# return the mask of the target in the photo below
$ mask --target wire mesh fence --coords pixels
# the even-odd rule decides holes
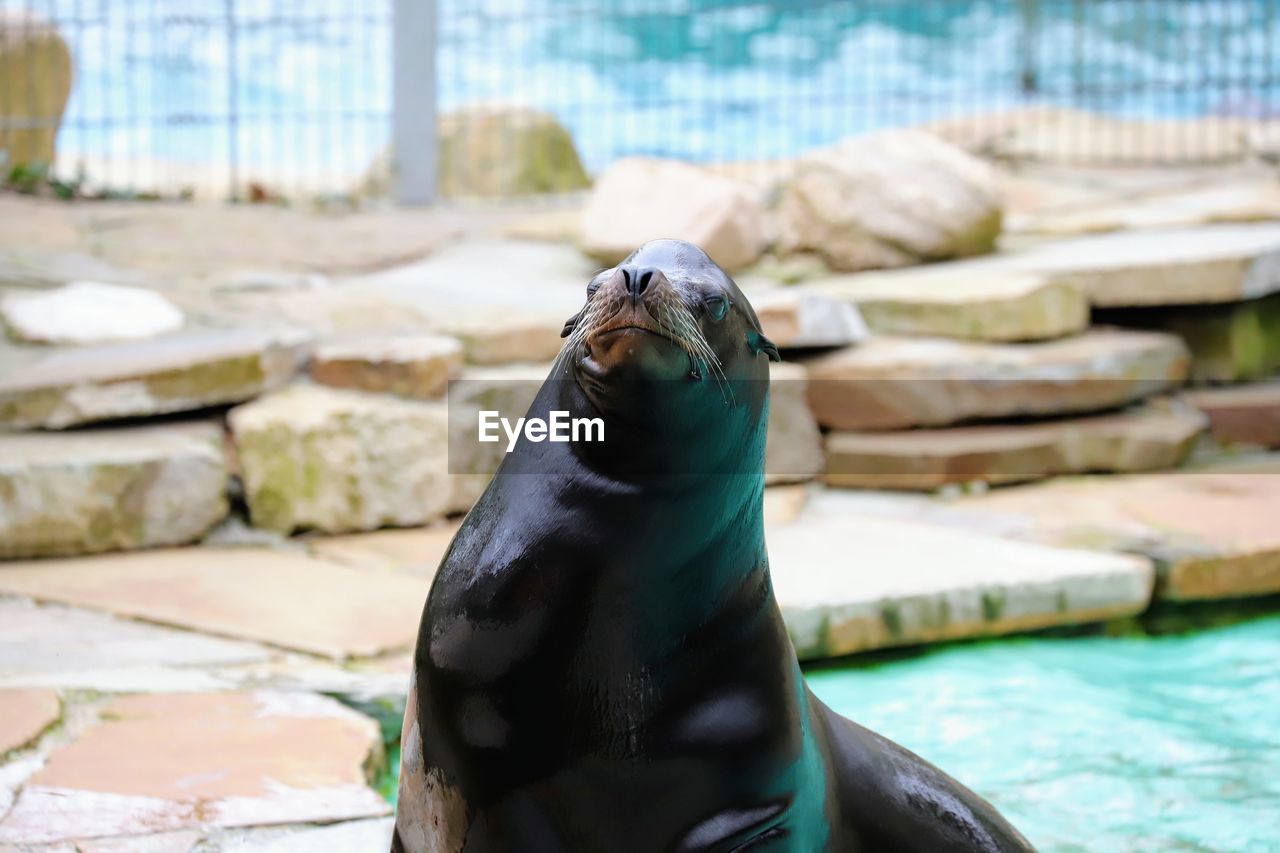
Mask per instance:
[[[386,152],[399,111],[442,115],[440,151],[444,193],[460,195],[571,189],[573,164],[536,162],[524,173],[493,180],[532,144],[562,145],[528,131],[542,116],[449,118],[451,113],[479,104],[534,107],[567,132],[586,172],[594,174],[622,155],[647,154],[710,163],[758,163],[787,158],[855,133],[923,123],[970,147],[998,155],[1074,163],[1151,163],[1237,159],[1280,124],[1280,3],[1275,0],[517,0],[435,0],[435,15],[416,15],[414,25],[434,32],[395,32],[395,0],[2,0],[4,23],[0,63],[0,133],[12,161],[41,153],[39,135],[57,127],[56,174],[117,190],[268,196],[388,193],[398,174]],[[432,105],[397,103],[396,66],[402,74],[434,75]],[[401,137],[397,161],[433,155],[435,145],[414,146]],[[55,30],[68,49],[69,75],[53,49],[39,46]],[[57,90],[73,79],[64,116],[58,121]],[[480,178],[450,181],[470,170]]]

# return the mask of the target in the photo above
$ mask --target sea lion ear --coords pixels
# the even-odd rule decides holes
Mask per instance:
[[[582,312],[581,311],[568,319],[565,323],[561,331],[560,336],[562,338],[568,337],[573,332],[582,316]]]
[[[779,352],[775,344],[759,332],[754,330],[748,330],[748,343],[753,353],[757,354],[763,351],[771,362],[779,362],[782,360]]]

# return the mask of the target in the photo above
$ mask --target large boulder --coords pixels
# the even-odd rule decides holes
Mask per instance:
[[[0,151],[7,155],[6,171],[14,165],[52,164],[55,152],[55,140],[72,83],[72,58],[67,45],[54,26],[28,10],[0,9]]]
[[[645,158],[625,158],[614,163],[599,178],[582,214],[581,247],[586,254],[605,264],[617,264],[643,243],[657,238],[679,238],[698,245],[726,270],[738,270],[758,260],[766,242],[762,209],[755,194],[748,186],[679,161]]]
[[[226,514],[226,464],[220,428],[213,422],[60,433],[0,435],[0,559],[70,555],[191,543],[198,539]]]
[[[439,125],[440,192],[446,196],[506,196],[579,190],[588,186],[589,182],[570,133],[551,114],[523,106],[496,104],[481,104],[465,107],[441,117]]]
[[[253,525],[285,534],[297,529],[343,532],[423,524],[443,516],[451,503],[451,484],[448,475],[446,405],[310,386],[295,386],[233,409],[228,416]]]
[[[786,252],[812,251],[821,255],[832,268],[846,271],[904,266],[925,261],[977,255],[991,251],[1001,230],[1002,209],[994,172],[987,164],[925,132],[901,129],[852,138],[801,157],[783,191],[779,209],[780,243]]]
[[[439,193],[447,197],[504,197],[544,193],[569,192],[586,188],[590,183],[570,134],[551,114],[523,106],[479,103],[442,115],[437,122],[438,134]],[[391,194],[394,153],[388,148],[379,154],[357,188],[361,195],[380,196]]]

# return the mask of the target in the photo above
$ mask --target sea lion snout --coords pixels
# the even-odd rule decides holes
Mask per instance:
[[[659,269],[653,267],[639,266],[623,264],[618,267],[615,274],[621,278],[621,283],[633,304],[638,302],[652,285],[656,291],[669,284],[664,273]]]

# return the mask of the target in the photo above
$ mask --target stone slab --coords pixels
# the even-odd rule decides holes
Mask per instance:
[[[228,479],[221,426],[210,422],[130,428],[101,429],[52,434],[0,434],[0,558],[69,555],[182,544],[196,541],[227,514],[226,488]]]
[[[199,831],[178,831],[162,833],[82,840],[75,842],[75,853],[190,853],[202,839]]]
[[[1166,334],[1097,328],[1075,337],[1028,344],[993,344],[930,338],[873,337],[864,343],[806,362],[809,373],[809,400],[819,424],[838,430],[894,429],[944,425],[968,420],[1078,413],[1117,407],[1179,385],[1187,375],[1189,358],[1180,339]]]
[[[797,482],[812,479],[823,471],[824,457],[821,433],[807,402],[807,373],[801,365],[787,363],[772,363],[770,367],[770,403],[768,417],[765,459],[766,483]]]
[[[233,409],[228,417],[251,519],[256,527],[284,533],[300,528],[339,532],[424,524],[443,516],[450,506],[452,485],[448,475],[448,411],[444,403],[422,402],[316,386],[296,385]]]
[[[389,572],[370,573],[291,552],[251,548],[225,549],[197,548],[99,556],[75,559],[16,562],[0,565],[0,591],[117,614],[336,658],[375,655],[412,646],[427,587],[421,580]]]
[[[459,526],[460,522],[444,522],[421,528],[385,530],[372,532],[331,536],[318,536],[307,540],[308,549],[317,557],[358,568],[395,570],[427,578],[433,577],[438,566]]]
[[[1098,311],[1095,318],[1101,322],[1176,334],[1186,342],[1192,355],[1191,374],[1193,381],[1204,383],[1223,383],[1263,379],[1280,372],[1280,293],[1263,297],[1218,305],[1172,306],[1159,308]]]
[[[261,332],[245,329],[191,331],[147,340],[57,351],[0,379],[0,426],[60,428],[96,421],[171,413],[242,401],[283,383],[299,368],[306,339],[295,334]]]
[[[10,336],[25,342],[80,345],[111,341],[142,339],[177,331],[184,323],[183,313],[162,295],[154,291],[94,281],[75,281],[59,288],[26,294],[13,294],[0,301],[0,316]]]
[[[797,348],[846,346],[864,339],[867,334],[867,327],[854,305],[800,289],[774,289],[751,296],[751,301],[765,335],[780,348]]]
[[[1280,223],[1263,223],[1215,225],[1180,229],[1126,232],[1047,241],[1041,240],[988,258],[954,261],[939,267],[939,274],[976,278],[1012,274],[1037,274],[1083,290],[1094,307],[1132,307],[1232,302],[1280,292]],[[822,292],[839,291],[851,277],[841,276],[808,284]]]
[[[1214,438],[1225,443],[1255,445],[1273,448],[1280,447],[1280,381],[1189,391],[1186,395],[1189,402],[1207,415],[1210,423],[1210,431]]]
[[[18,599],[0,599],[0,687],[25,687],[38,686],[107,692],[140,691],[209,690],[230,685],[207,672],[213,667],[266,661],[274,652],[258,645],[213,637],[120,619],[99,612],[56,606],[40,606]]]
[[[1007,633],[1124,617],[1140,612],[1149,604],[1154,571],[1146,558],[1055,548],[917,523],[845,514],[837,517],[802,517],[793,524],[768,529],[768,542],[775,592],[799,656],[803,659],[825,658],[880,648]]]
[[[826,483],[838,487],[930,491],[951,484],[981,483],[1001,485],[1079,473],[1152,471],[1177,467],[1187,458],[1208,420],[1201,412],[1186,405],[1147,405],[1131,411],[1082,418],[1009,425],[1000,424],[936,429],[862,433],[838,432],[826,436]]]
[[[388,393],[415,399],[432,399],[443,395],[449,379],[460,370],[463,360],[463,347],[456,339],[429,334],[348,338],[324,343],[314,349],[310,362],[310,373],[313,380],[327,386]]]
[[[58,720],[61,714],[61,706],[57,693],[49,688],[0,688],[0,756],[28,745],[50,726]]]
[[[374,721],[330,699],[305,693],[240,693],[139,695],[116,698],[103,709],[99,723],[51,754],[45,766],[27,781],[11,811],[0,822],[0,842],[27,844],[148,832],[381,817],[391,809],[367,784],[367,770],[381,760],[381,737]]]
[[[1147,554],[1156,559],[1160,573],[1157,596],[1175,600],[1214,599],[1280,593],[1280,535],[1275,509],[1280,503],[1280,464],[1268,466],[1241,465],[1221,470],[1210,469],[1118,477],[1092,477],[1020,487],[964,499],[957,504],[970,524],[998,525],[1010,535],[1052,543]]]
[[[1083,331],[1089,325],[1089,300],[1079,287],[1045,276],[1026,273],[968,271],[962,264],[958,270],[947,264],[885,272],[865,273],[837,278],[807,286],[832,297],[849,301],[857,306],[870,329],[876,333],[932,336],[994,342],[1034,341],[1057,338]]]
[[[271,840],[251,841],[231,847],[228,853],[320,853],[324,851],[348,851],[352,853],[372,853],[390,848],[394,826],[394,818],[375,819],[344,822],[325,827],[300,830]]]

